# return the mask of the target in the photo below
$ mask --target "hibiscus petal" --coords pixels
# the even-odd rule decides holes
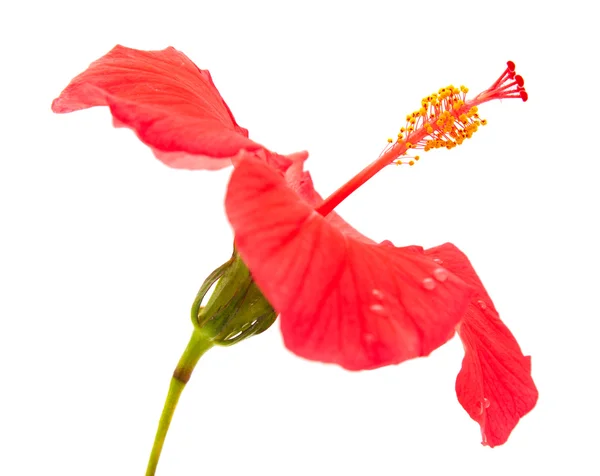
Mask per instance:
[[[427,257],[389,245],[370,244],[346,235],[318,213],[287,185],[283,178],[258,160],[251,157],[243,160],[232,174],[226,198],[226,212],[235,232],[236,246],[261,290],[281,316],[281,329],[286,346],[300,356],[317,361],[336,363],[350,370],[372,369],[428,354],[447,340],[468,306],[471,290],[463,282]]]
[[[52,110],[57,113],[65,113],[96,106],[109,105],[116,127],[130,127],[146,145],[150,146],[157,157],[171,167],[189,169],[218,169],[230,165],[230,159],[241,150],[256,151],[264,148],[248,138],[248,131],[237,124],[231,112],[216,88],[208,71],[199,69],[187,56],[171,47],[158,51],[141,51],[116,45],[110,52],[93,63],[82,73],[74,78],[52,105]]]
[[[434,257],[442,261],[444,266],[477,290],[463,320],[457,328],[465,350],[462,368],[456,380],[456,391],[458,400],[473,420],[479,423],[483,439],[482,444],[492,447],[505,443],[518,421],[534,407],[538,398],[538,392],[531,376],[531,360],[529,356],[524,356],[514,336],[502,322],[491,300],[466,256],[452,244],[447,244],[425,251],[426,255]]]
[[[299,195],[307,203],[315,209],[325,201],[315,189],[310,173],[303,170],[303,165],[308,155],[301,157],[297,157],[301,160],[294,160],[291,166],[285,172],[285,178],[287,185]],[[348,223],[334,211],[327,215],[326,220],[342,231],[344,235],[351,236],[356,239],[364,242],[374,244],[375,242],[362,234]]]

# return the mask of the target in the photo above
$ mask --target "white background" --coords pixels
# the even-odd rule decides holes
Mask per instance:
[[[190,333],[189,306],[205,275],[228,258],[233,240],[221,205],[230,169],[218,172],[175,171],[163,166],[129,130],[112,128],[108,109],[101,108],[60,116],[50,113],[50,103],[74,76],[118,43],[141,49],[161,49],[172,44],[210,73],[241,125],[249,129],[252,138],[281,153],[310,150],[309,167],[319,191],[326,196],[372,160],[424,96],[449,83],[468,85],[473,93],[486,88],[512,59],[526,81],[530,101],[509,100],[479,108],[490,123],[461,148],[425,153],[418,166],[386,169],[338,208],[344,217],[368,236],[400,245],[454,242],[468,254],[525,353],[533,356],[533,373],[541,395],[536,409],[522,420],[504,447],[482,448],[479,428],[457,403],[453,385],[463,354],[457,338],[428,358],[370,372],[355,373],[299,359],[284,349],[277,327],[232,348],[211,350],[201,361],[182,398],[167,440],[157,475],[459,475],[599,474],[598,317],[599,256],[598,213],[598,33],[590,2],[467,2],[356,2],[112,1],[16,2],[0,11],[1,84],[0,243],[0,475],[142,475],[170,377]]]

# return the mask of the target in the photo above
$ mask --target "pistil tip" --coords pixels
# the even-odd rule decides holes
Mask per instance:
[[[524,85],[524,80],[521,75],[516,75],[514,79],[519,87],[523,87]]]

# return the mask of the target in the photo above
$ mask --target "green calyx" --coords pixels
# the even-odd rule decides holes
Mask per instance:
[[[276,319],[277,314],[256,285],[249,270],[235,249],[232,255],[228,261],[212,272],[204,282],[197,295],[192,307],[191,316],[195,328],[211,342],[216,345],[227,346],[232,345],[250,336],[260,334],[271,326]],[[202,300],[214,284],[215,288],[206,305],[202,306]]]

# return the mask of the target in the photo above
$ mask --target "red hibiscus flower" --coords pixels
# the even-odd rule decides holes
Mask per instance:
[[[451,338],[456,328],[465,346],[465,357],[456,387],[459,400],[472,418],[481,425],[484,443],[493,446],[504,443],[519,419],[534,406],[538,395],[530,375],[530,362],[501,321],[483,286],[465,256],[450,244],[424,251],[418,247],[397,248],[388,241],[377,245],[342,220],[333,210],[347,196],[390,163],[413,165],[420,157],[407,155],[414,149],[453,148],[472,136],[485,121],[479,118],[477,105],[492,99],[515,98],[528,99],[521,78],[510,61],[503,75],[488,89],[470,101],[466,99],[467,88],[446,87],[422,100],[420,109],[407,116],[407,124],[379,158],[325,201],[315,192],[309,174],[303,170],[304,153],[283,158],[249,139],[246,130],[240,127],[216,89],[208,72],[198,69],[185,55],[171,48],[162,51],[144,52],[118,46],[74,79],[52,105],[54,112],[68,112],[98,105],[109,105],[116,126],[128,126],[168,166],[195,169],[216,169],[228,165],[233,158],[236,165],[227,191],[226,210],[235,233],[235,245],[263,294],[280,315],[283,338],[288,348],[302,357],[337,364],[352,370],[371,369],[428,354]]]

